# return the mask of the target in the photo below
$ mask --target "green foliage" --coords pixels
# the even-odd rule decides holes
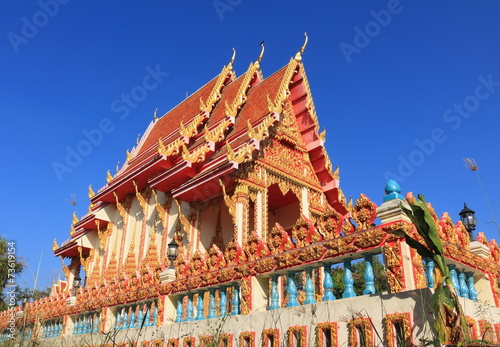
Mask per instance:
[[[7,308],[7,299],[4,292],[8,284],[15,284],[15,275],[19,273],[24,269],[25,265],[23,261],[15,256],[15,245],[4,238],[0,235],[0,284],[1,288],[0,303],[0,310],[3,310]]]
[[[398,236],[404,236],[408,245],[413,248],[424,258],[431,258],[436,265],[436,270],[440,272],[440,276],[434,293],[431,298],[430,306],[435,318],[434,328],[441,342],[446,343],[451,342],[461,344],[470,339],[464,314],[455,289],[452,283],[449,269],[446,264],[444,253],[444,249],[434,220],[422,195],[418,195],[418,200],[413,203],[408,200],[409,210],[401,204],[401,208],[410,219],[415,226],[418,233],[425,243],[422,243],[405,232],[402,229],[392,232]]]

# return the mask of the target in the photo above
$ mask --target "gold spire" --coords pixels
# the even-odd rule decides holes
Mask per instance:
[[[235,60],[236,55],[236,51],[235,48],[231,48],[233,49],[233,54],[231,59],[228,65],[228,69],[231,71],[233,66],[232,66]]]
[[[261,48],[261,52],[257,60],[257,64],[259,64],[263,57],[265,48],[264,46],[264,42],[263,40],[260,44]]]
[[[127,150],[126,151],[126,158],[127,162],[132,160],[132,158],[133,158],[131,153]]]
[[[111,175],[110,170],[107,171],[107,175],[106,179],[107,183],[111,182],[113,180],[113,176]]]
[[[308,38],[307,33],[304,33],[305,39],[305,41],[303,45],[299,51],[295,56],[295,60],[298,62],[300,62],[302,60],[302,56],[304,52],[308,42]]]
[[[95,196],[95,192],[93,190],[91,185],[89,185],[88,190],[88,196],[90,200],[93,196]]]
[[[79,220],[77,216],[76,217],[76,212],[73,212],[72,223],[72,225],[74,225],[79,222]]]

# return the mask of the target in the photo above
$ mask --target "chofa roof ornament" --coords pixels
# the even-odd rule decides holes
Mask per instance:
[[[303,45],[300,50],[296,54],[294,59],[298,62],[300,62],[302,60],[302,56],[304,52],[308,42],[308,37],[306,32],[304,33],[305,39],[305,41]]]

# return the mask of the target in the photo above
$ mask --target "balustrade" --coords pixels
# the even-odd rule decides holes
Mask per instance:
[[[176,316],[174,320],[175,323],[188,322],[198,320],[209,319],[229,315],[240,315],[240,308],[239,287],[236,283],[229,285],[225,285],[218,287],[207,288],[207,289],[197,291],[196,300],[195,299],[195,292],[177,295]],[[205,316],[205,300],[207,300],[208,310],[207,314]],[[184,299],[187,295],[186,303],[184,303]],[[204,294],[208,292],[207,298]]]
[[[42,338],[47,338],[58,337],[60,336],[62,332],[63,324],[62,317],[61,319],[57,319],[45,321],[43,325],[42,336]]]
[[[100,317],[100,312],[91,312],[89,313],[81,314],[75,318],[72,335],[76,335],[92,333],[98,333],[100,330],[100,326],[101,322]]]
[[[115,326],[115,330],[122,330],[135,328],[139,327],[143,327],[156,326],[157,322],[158,310],[156,300],[152,301],[149,301],[118,306],[116,316]]]

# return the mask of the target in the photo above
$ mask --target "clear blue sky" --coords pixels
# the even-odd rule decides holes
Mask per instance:
[[[479,173],[496,215],[500,218],[499,156],[500,76],[500,3],[496,1],[344,1],[252,1],[248,0],[190,1],[93,1],[71,0],[12,1],[0,1],[0,108],[3,130],[1,152],[2,164],[2,200],[0,234],[17,242],[18,255],[25,257],[34,272],[43,251],[39,285],[46,286],[59,273],[60,263],[51,252],[53,237],[60,243],[68,237],[72,214],[85,215],[88,206],[87,187],[91,183],[95,190],[105,184],[106,171],[125,161],[125,151],[132,148],[151,120],[155,109],[162,115],[217,74],[230,59],[233,46],[238,51],[234,70],[241,75],[260,52],[259,42],[265,40],[266,53],[261,64],[264,76],[268,76],[287,63],[303,43],[303,34],[306,30],[310,39],[303,59],[309,79],[321,126],[327,129],[327,146],[333,165],[340,165],[341,185],[346,195],[356,198],[363,193],[380,205],[388,172],[398,177],[403,191],[424,194],[439,214],[448,210],[455,222],[464,203],[477,212],[478,230],[498,239],[497,231],[475,174],[464,167],[462,158],[474,157],[479,165]],[[99,127],[104,120],[109,131],[90,148],[81,147],[87,132]],[[86,155],[67,166],[67,152],[79,147]],[[57,175],[53,167],[57,161],[72,171]],[[147,80],[149,90],[143,89],[144,78],[154,70],[156,78]],[[21,283],[33,283],[29,269],[21,279]],[[73,193],[76,197],[76,207],[68,203]],[[135,99],[121,99],[132,93]]]

